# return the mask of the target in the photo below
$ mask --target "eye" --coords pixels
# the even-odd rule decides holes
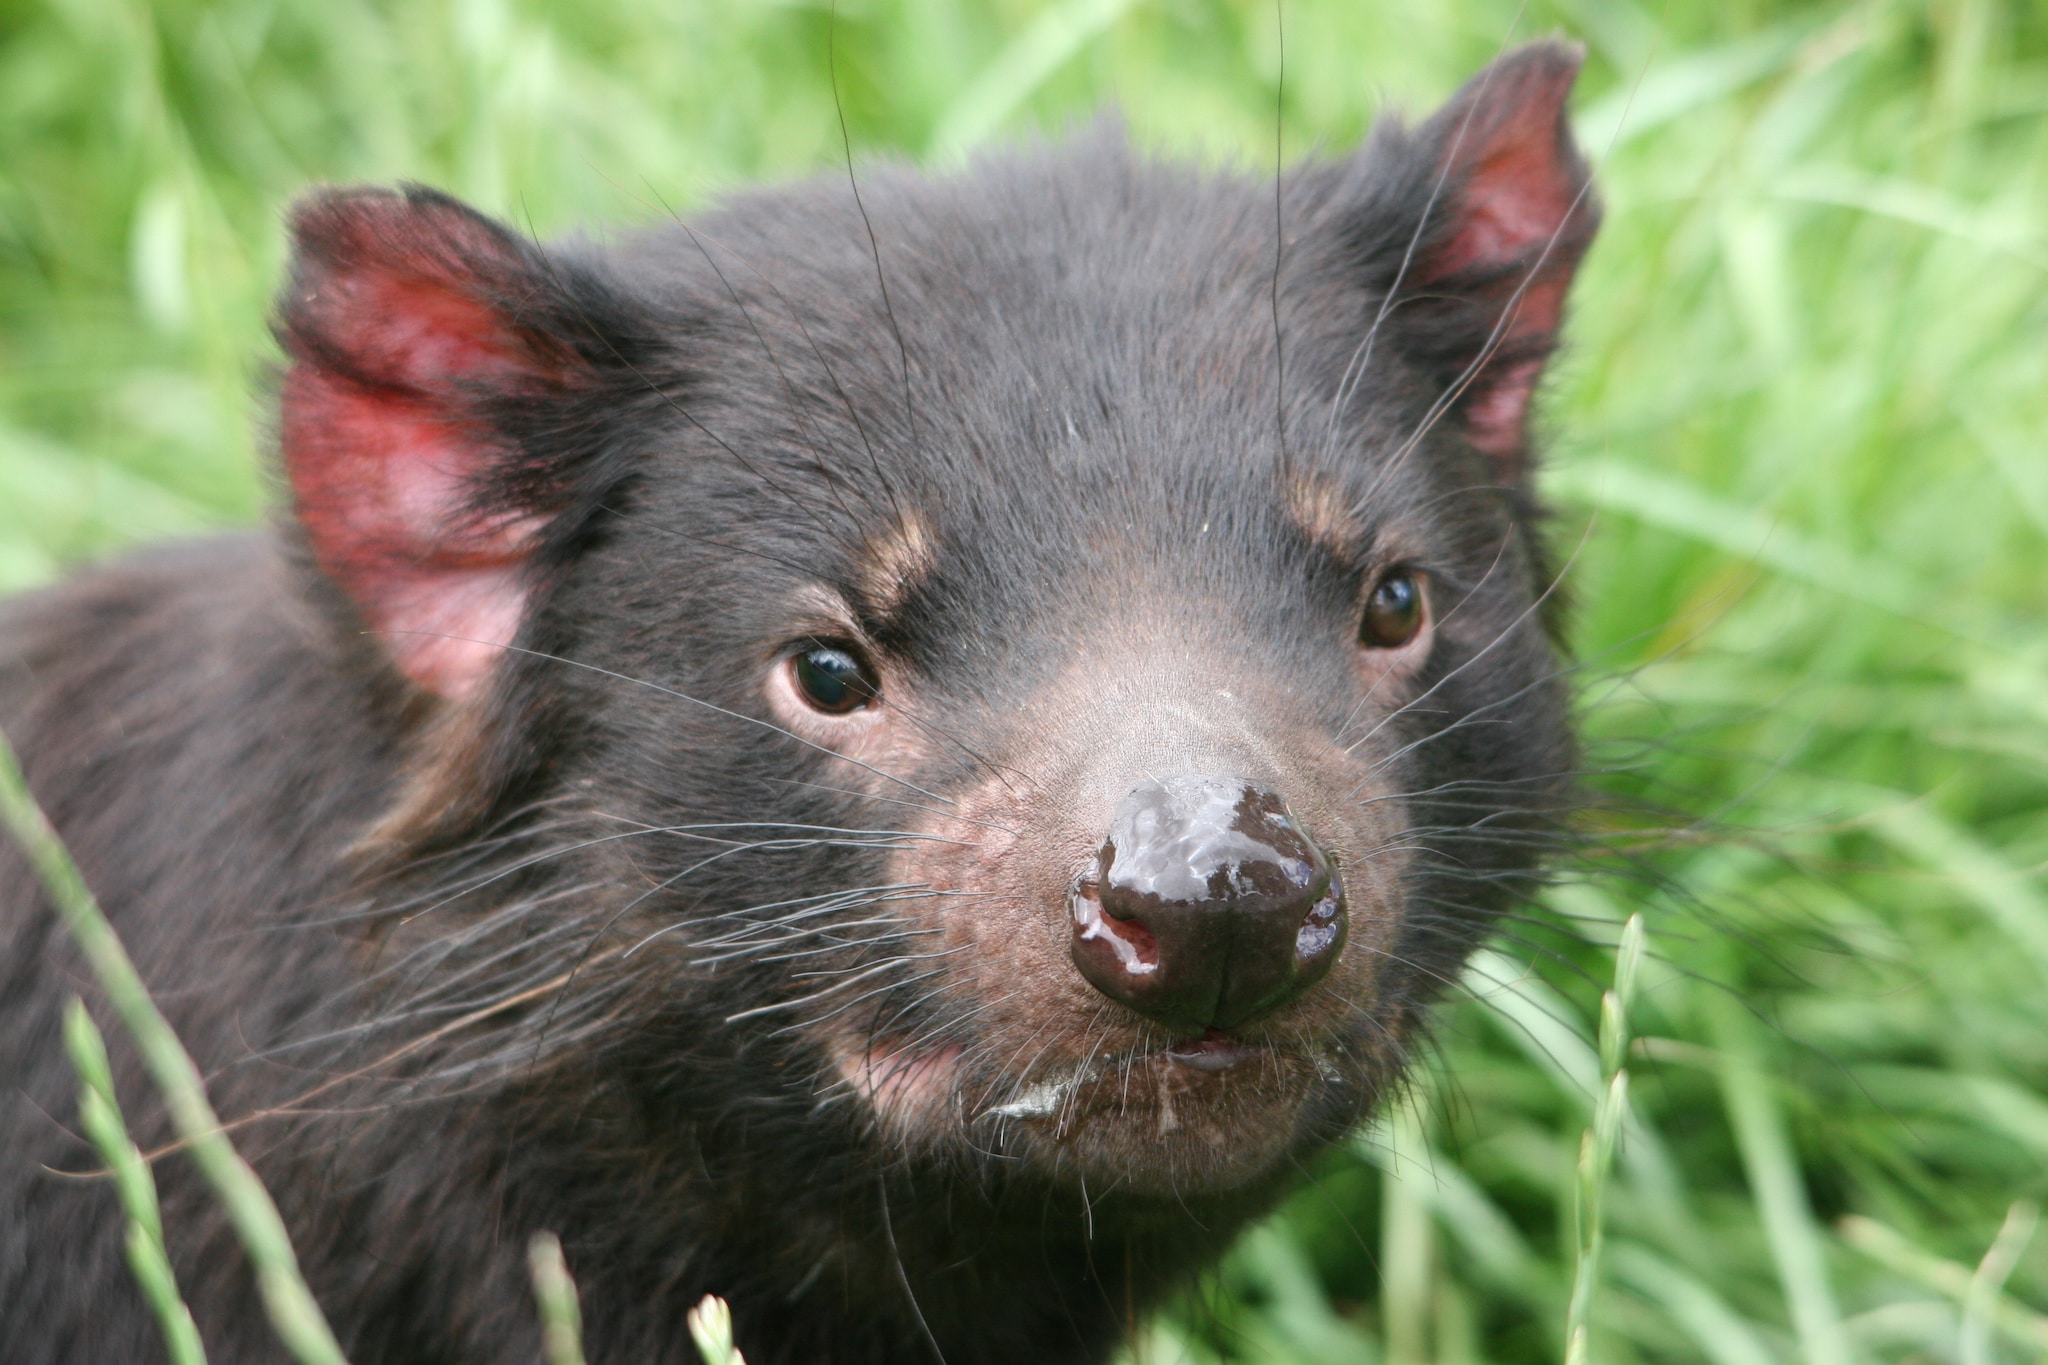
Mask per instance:
[[[843,715],[860,709],[878,699],[880,688],[871,668],[859,654],[850,647],[829,644],[816,646],[791,658],[790,667],[797,690],[807,705],[824,714]]]
[[[1422,589],[1417,575],[1408,569],[1394,569],[1383,575],[1375,585],[1366,604],[1359,635],[1361,643],[1368,648],[1393,649],[1406,645],[1417,635],[1423,622],[1424,606]]]

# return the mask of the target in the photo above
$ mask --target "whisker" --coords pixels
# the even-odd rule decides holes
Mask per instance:
[[[859,189],[851,154],[850,135],[839,89],[836,64],[836,4],[834,0],[833,21],[828,27],[828,68],[850,191],[867,237],[883,309],[899,353],[905,414],[913,455],[921,459],[922,453],[912,393],[910,365],[906,344],[891,301],[876,235]],[[893,491],[885,480],[884,487],[894,503]]]

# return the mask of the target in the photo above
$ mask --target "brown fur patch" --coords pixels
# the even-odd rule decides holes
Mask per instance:
[[[466,703],[441,703],[419,727],[403,773],[403,784],[394,805],[358,839],[357,853],[374,865],[454,834],[485,815],[494,791],[484,775],[495,771],[496,727],[486,705]]]
[[[915,509],[907,511],[885,531],[868,539],[856,578],[864,604],[877,615],[886,616],[896,612],[936,565],[936,551],[929,525]]]
[[[1341,486],[1317,473],[1296,474],[1288,481],[1287,504],[1290,514],[1308,538],[1344,563],[1358,563],[1368,550],[1369,530],[1354,513],[1351,499]]]

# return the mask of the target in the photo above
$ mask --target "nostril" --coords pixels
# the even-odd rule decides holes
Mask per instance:
[[[1157,937],[1139,920],[1104,914],[1098,882],[1087,877],[1078,880],[1069,900],[1075,925],[1077,952],[1086,944],[1095,957],[1107,956],[1121,973],[1142,978],[1158,971],[1159,953]]]
[[[1326,892],[1310,907],[1299,928],[1296,937],[1296,954],[1305,964],[1335,957],[1335,951],[1340,949],[1345,927],[1343,890],[1340,878],[1333,868]]]
[[[1077,879],[1071,900],[1074,926],[1072,957],[1086,979],[1113,999],[1184,1032],[1237,1025],[1281,1007],[1322,976],[1342,951],[1346,915],[1341,880],[1277,794],[1237,777],[1192,776],[1144,782],[1119,802],[1095,866]]]

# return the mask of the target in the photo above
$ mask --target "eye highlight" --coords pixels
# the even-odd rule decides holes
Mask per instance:
[[[1412,570],[1397,568],[1384,573],[1374,586],[1366,604],[1359,631],[1360,644],[1371,649],[1396,649],[1408,644],[1420,631],[1424,617],[1424,596],[1419,576]]]
[[[880,685],[864,658],[852,646],[831,643],[817,645],[789,659],[790,672],[798,695],[812,709],[825,715],[844,715],[862,709],[879,699]]]

